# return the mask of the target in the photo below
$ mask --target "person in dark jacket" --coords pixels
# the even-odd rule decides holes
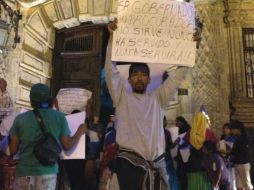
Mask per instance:
[[[235,166],[236,184],[237,189],[240,190],[252,190],[253,188],[250,177],[250,171],[249,152],[249,141],[246,134],[244,126],[242,122],[236,120],[231,123],[232,134],[236,137],[236,139],[233,146],[231,154],[233,162]]]

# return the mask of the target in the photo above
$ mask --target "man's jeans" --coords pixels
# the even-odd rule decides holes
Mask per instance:
[[[14,186],[14,190],[55,190],[57,178],[57,175],[55,174],[50,174],[50,175],[32,176],[16,177],[15,179]]]

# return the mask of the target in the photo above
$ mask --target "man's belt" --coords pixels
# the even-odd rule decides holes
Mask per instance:
[[[131,164],[132,164],[135,166],[140,167],[144,169],[145,173],[142,186],[142,190],[145,190],[146,188],[146,183],[149,178],[149,190],[154,190],[154,188],[155,174],[159,174],[161,173],[159,168],[156,166],[158,163],[163,161],[164,163],[165,154],[166,153],[164,153],[156,158],[156,159],[152,161],[146,160],[141,156],[137,153],[133,151],[128,150],[121,148],[119,150],[118,156],[116,157],[121,158],[128,160]],[[161,179],[161,176],[160,177]]]

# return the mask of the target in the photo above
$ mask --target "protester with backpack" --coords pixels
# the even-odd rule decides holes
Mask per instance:
[[[12,155],[18,152],[18,162],[14,185],[14,190],[30,189],[30,188],[38,190],[55,190],[58,170],[58,165],[57,161],[52,164],[48,165],[38,160],[34,153],[34,147],[44,134],[39,123],[34,110],[38,111],[46,131],[55,138],[56,142],[60,144],[64,149],[68,149],[72,147],[86,131],[86,124],[81,124],[75,134],[70,138],[70,131],[66,120],[64,114],[51,108],[52,106],[52,100],[48,86],[44,84],[39,83],[32,86],[30,93],[30,100],[31,104],[34,109],[21,114],[17,116],[10,131],[11,138],[10,147],[10,151]]]

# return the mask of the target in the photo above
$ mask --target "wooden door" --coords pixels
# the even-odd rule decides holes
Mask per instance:
[[[53,95],[56,95],[59,89],[69,87],[75,87],[84,88],[89,90],[93,92],[92,99],[92,113],[98,115],[100,111],[100,80],[101,70],[104,66],[105,55],[105,50],[107,38],[106,36],[105,27],[101,25],[86,24],[75,28],[61,30],[56,32],[55,50],[53,57],[53,67],[52,90]]]

